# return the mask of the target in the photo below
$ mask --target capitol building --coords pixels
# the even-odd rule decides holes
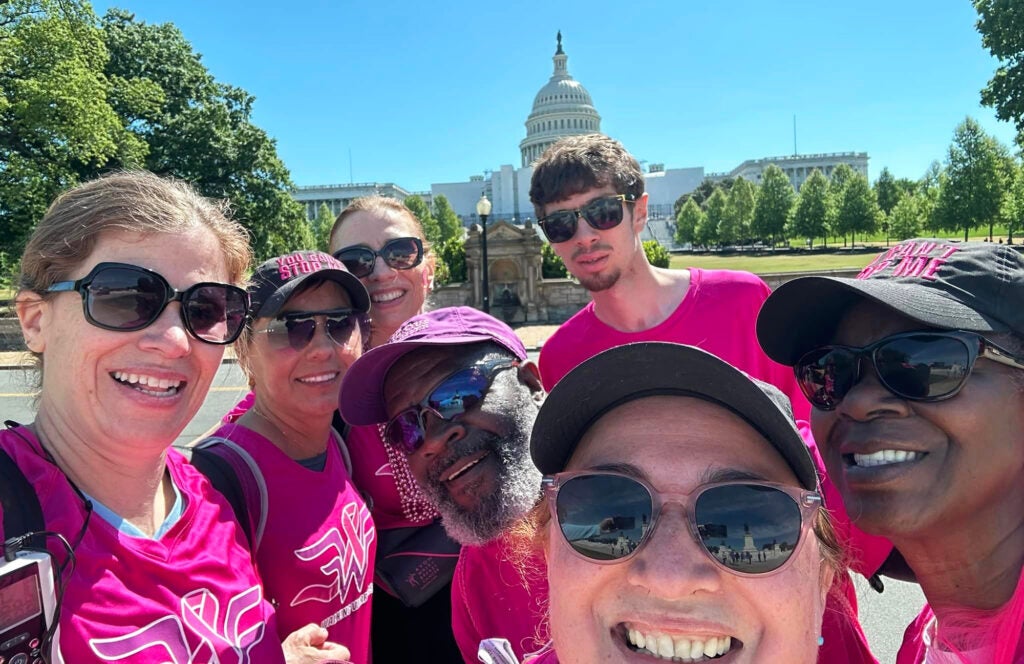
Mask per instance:
[[[307,216],[314,219],[321,204],[326,204],[335,215],[352,200],[361,196],[380,194],[402,199],[415,193],[430,203],[436,195],[444,195],[466,225],[476,222],[475,205],[483,192],[493,204],[490,220],[521,224],[534,216],[529,191],[533,163],[559,138],[571,135],[601,132],[601,116],[588,90],[569,73],[568,60],[559,31],[551,76],[535,95],[532,107],[525,121],[525,135],[519,143],[520,165],[505,164],[464,181],[432,184],[429,192],[411,192],[394,183],[362,183],[297,187],[292,195],[305,206]],[[649,228],[644,239],[656,239],[667,246],[672,244],[671,222],[674,202],[683,194],[693,191],[707,178],[717,180],[740,177],[759,184],[764,168],[773,163],[781,167],[797,190],[815,168],[828,176],[837,165],[845,163],[864,176],[868,176],[868,154],[863,152],[842,152],[748,159],[727,173],[705,173],[704,167],[666,168],[663,162],[646,164],[645,187],[649,197]]]

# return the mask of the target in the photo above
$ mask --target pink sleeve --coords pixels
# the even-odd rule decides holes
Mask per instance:
[[[934,615],[929,606],[925,605],[921,612],[905,630],[903,642],[895,660],[896,664],[919,664],[925,661],[927,649],[924,643],[923,636],[926,625],[933,619]]]
[[[473,623],[467,602],[464,573],[465,558],[461,555],[454,572],[451,586],[452,626],[454,637],[465,662],[471,664],[478,662],[477,654],[480,641],[482,637]]]
[[[255,397],[254,392],[250,392],[240,401],[222,418],[222,422],[226,424],[235,422],[254,405]]]

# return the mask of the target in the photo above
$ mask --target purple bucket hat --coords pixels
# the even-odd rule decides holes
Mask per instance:
[[[521,360],[527,359],[527,352],[521,340],[507,324],[478,310],[468,307],[448,307],[415,316],[404,323],[386,343],[367,352],[349,367],[343,380],[339,396],[339,409],[344,420],[351,425],[366,425],[385,422],[387,418],[386,403],[383,392],[384,379],[391,368],[403,355],[422,347],[463,345],[490,341],[506,349]]]

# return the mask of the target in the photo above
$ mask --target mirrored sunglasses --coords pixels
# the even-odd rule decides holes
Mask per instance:
[[[793,558],[822,500],[819,494],[796,487],[766,482],[742,481],[705,484],[686,494],[662,494],[640,479],[615,472],[571,471],[544,477],[542,486],[549,503],[551,515],[565,541],[577,556],[601,564],[622,562],[637,554],[654,535],[663,505],[674,501],[685,508],[691,535],[708,558],[724,570],[743,576],[756,576],[780,571]]]
[[[578,218],[582,217],[591,227],[597,230],[607,230],[615,227],[622,222],[624,215],[624,204],[635,202],[635,198],[625,194],[620,194],[598,198],[577,209],[561,210],[556,211],[538,220],[539,225],[551,243],[561,243],[569,240],[576,234]]]
[[[424,251],[422,241],[418,238],[410,237],[392,239],[385,243],[378,252],[364,245],[355,245],[342,248],[333,254],[353,275],[359,278],[367,277],[373,272],[377,256],[382,259],[387,266],[397,270],[406,270],[414,268],[422,262]]]
[[[451,421],[464,414],[482,401],[497,374],[501,371],[519,366],[519,361],[506,358],[499,358],[481,362],[471,367],[459,370],[451,374],[434,387],[421,402],[398,413],[387,424],[384,430],[384,440],[409,455],[413,454],[425,443],[426,431],[425,414],[430,413],[442,420]]]
[[[352,345],[355,339],[366,340],[369,328],[369,319],[366,314],[352,309],[345,308],[326,311],[298,312],[289,312],[274,319],[263,329],[253,332],[266,334],[271,347],[280,350],[290,349],[296,351],[304,350],[313,340],[318,327],[322,324],[328,338],[335,344],[343,347]]]
[[[82,297],[85,317],[88,322],[103,329],[119,331],[134,331],[144,329],[157,320],[169,303],[177,301],[181,304],[181,317],[185,328],[194,338],[207,343],[221,345],[233,342],[244,327],[249,301],[245,290],[233,285],[214,282],[201,282],[181,291],[172,288],[165,278],[153,271],[134,265],[111,262],[100,262],[83,279],[53,283],[46,292],[78,292]]]

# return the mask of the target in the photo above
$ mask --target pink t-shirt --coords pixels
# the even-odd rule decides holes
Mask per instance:
[[[278,630],[281,638],[309,623],[317,624],[329,630],[329,639],[348,647],[355,664],[370,662],[370,635],[373,568],[376,545],[376,534],[370,513],[348,474],[338,447],[333,440],[328,444],[326,462],[322,472],[308,469],[290,458],[265,437],[239,424],[225,424],[213,436],[227,438],[248,452],[262,471],[267,507],[265,528],[262,537],[255,545],[257,566],[264,583],[265,594],[277,607]]]
[[[220,661],[236,664],[284,663],[273,609],[265,598],[242,534],[226,501],[175,450],[167,454],[167,469],[185,504],[180,518],[158,540],[129,536],[98,516],[92,514],[80,543],[76,540],[86,518],[83,503],[60,470],[43,456],[39,443],[29,430],[21,426],[17,431],[0,431],[0,445],[14,460],[38,494],[47,529],[61,533],[75,548],[76,567],[65,588],[59,631],[60,654],[65,662],[77,664],[96,662],[154,664]],[[65,561],[66,555],[51,537],[49,546],[59,560]]]
[[[696,346],[715,355],[756,378],[775,385],[790,398],[796,419],[808,419],[811,407],[797,385],[793,370],[769,359],[761,349],[756,337],[755,327],[758,311],[771,290],[760,278],[747,272],[690,268],[690,284],[688,292],[674,312],[659,325],[639,332],[623,332],[606,325],[595,314],[593,301],[558,328],[542,347],[539,360],[539,366],[545,389],[549,390],[568,372],[587,359],[605,350],[625,344],[648,341],[672,342]]]
[[[503,536],[483,546],[463,546],[452,582],[452,626],[456,641],[466,663],[478,662],[477,654],[480,641],[489,638],[506,638],[519,659],[539,650],[548,640],[546,618],[548,589],[546,565],[541,554],[533,554],[522,564],[517,563],[507,538]]]

